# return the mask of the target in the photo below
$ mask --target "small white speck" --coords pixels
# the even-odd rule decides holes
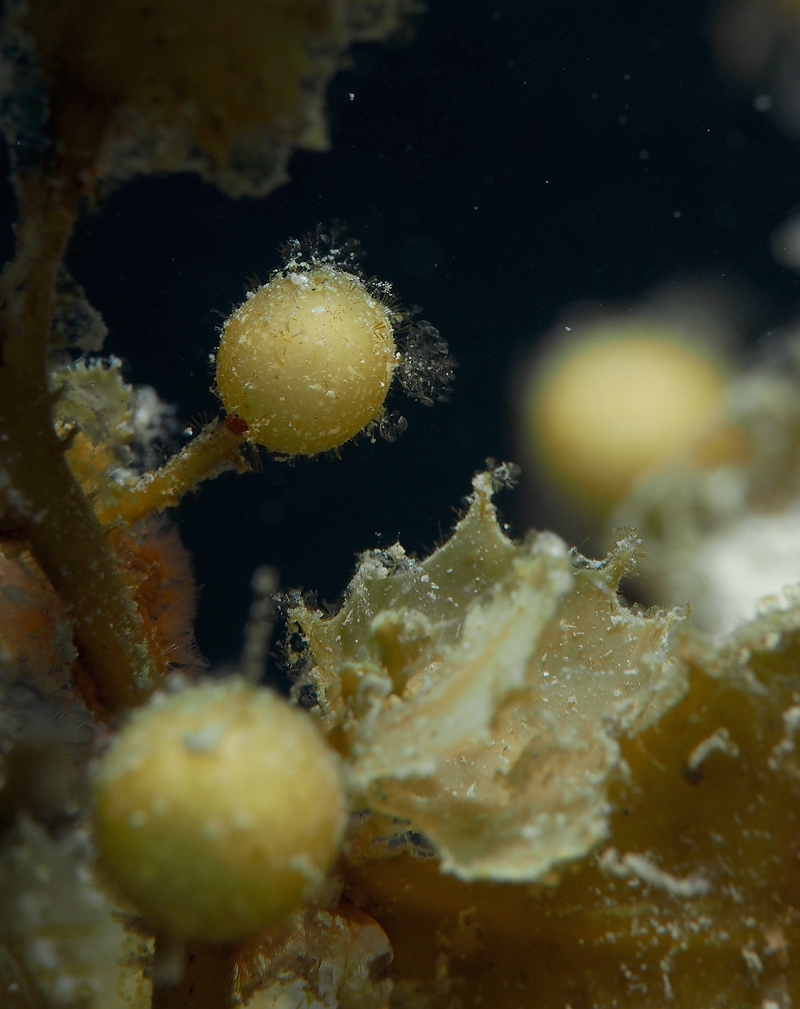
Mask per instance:
[[[197,752],[203,752],[208,751],[214,748],[223,736],[227,727],[226,722],[222,722],[214,723],[204,726],[198,730],[184,733],[183,740],[185,746],[191,750]]]
[[[224,832],[222,824],[218,820],[210,819],[204,822],[201,829],[201,832],[204,838],[212,841],[218,839]]]

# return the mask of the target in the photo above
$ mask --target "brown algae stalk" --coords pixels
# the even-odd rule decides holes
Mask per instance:
[[[92,708],[107,717],[119,709],[139,704],[153,688],[152,663],[140,621],[107,540],[107,535],[68,467],[64,445],[54,432],[46,368],[54,283],[76,214],[79,195],[78,186],[54,173],[34,169],[17,175],[20,210],[17,255],[4,271],[0,345],[0,490],[6,526],[25,535],[40,566],[69,608],[86,675],[78,677],[84,698]]]

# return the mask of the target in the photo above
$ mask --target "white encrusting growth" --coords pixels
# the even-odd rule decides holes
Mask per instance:
[[[699,772],[707,758],[714,752],[720,752],[731,757],[739,757],[739,748],[732,740],[728,728],[720,727],[698,744],[691,752],[687,760],[687,769],[691,772]]]
[[[598,863],[601,870],[608,875],[621,879],[635,880],[664,891],[675,898],[690,900],[704,896],[711,892],[711,883],[699,874],[683,878],[679,878],[660,868],[645,855],[629,852],[622,856],[614,846],[605,850],[599,858]]]
[[[776,771],[784,768],[791,758],[795,756],[797,748],[796,743],[796,736],[800,727],[800,706],[793,706],[781,713],[784,726],[784,737],[773,749],[767,765],[771,770]]]

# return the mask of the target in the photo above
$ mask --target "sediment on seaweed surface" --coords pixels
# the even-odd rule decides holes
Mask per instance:
[[[755,664],[761,689],[744,689],[742,681],[713,678],[692,666],[686,696],[637,738],[619,742],[629,773],[609,786],[608,838],[588,856],[549,872],[534,887],[463,881],[441,872],[436,860],[409,853],[408,847],[386,848],[387,823],[362,828],[348,855],[346,895],[377,918],[389,936],[394,950],[393,977],[399,986],[427,992],[427,1005],[518,1005],[523,994],[540,1005],[661,1007],[670,1003],[690,1009],[721,1003],[758,1008],[767,1000],[787,1009],[799,995],[794,952],[800,935],[800,888],[796,860],[800,784],[792,770],[795,720],[779,717],[798,689],[796,644],[793,656],[761,656]]]

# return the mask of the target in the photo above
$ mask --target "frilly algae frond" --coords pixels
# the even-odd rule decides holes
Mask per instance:
[[[500,532],[491,502],[492,476],[477,476],[469,509],[448,544],[420,563],[398,548],[365,554],[339,614],[326,618],[298,602],[291,613],[309,644],[313,664],[301,689],[315,688],[321,725],[346,758],[355,804],[371,811],[354,817],[341,869],[345,896],[380,921],[393,945],[394,1004],[518,1006],[520,997],[545,1007],[618,1005],[704,1009],[710,1004],[789,1007],[800,994],[791,952],[800,938],[800,881],[796,861],[800,812],[798,606],[762,613],[724,639],[693,632],[682,611],[642,612],[625,607],[617,595],[618,580],[632,568],[640,544],[629,534],[604,562],[589,562],[547,533],[516,546]]]
[[[121,181],[136,174],[169,171],[196,171],[232,196],[263,196],[287,180],[286,166],[294,149],[327,150],[329,142],[324,90],[344,61],[350,43],[384,38],[398,29],[408,5],[397,1],[366,5],[340,0],[314,0],[308,3],[238,2],[225,4],[179,0],[156,4],[124,0],[74,4],[37,0],[11,4],[0,43],[5,53],[15,59],[1,95],[3,126],[24,165],[46,147],[40,135],[49,110],[50,127],[78,158],[91,161],[92,176]]]
[[[308,642],[316,666],[307,674],[317,693],[322,728],[348,761],[350,787],[361,803],[395,817],[407,819],[433,843],[445,869],[465,879],[536,881],[561,862],[583,856],[608,834],[608,784],[626,773],[617,739],[637,737],[682,697],[687,688],[686,670],[674,653],[675,631],[684,618],[680,612],[643,614],[624,607],[616,596],[619,578],[633,565],[639,541],[629,534],[603,563],[588,562],[551,533],[538,533],[519,546],[501,532],[491,498],[498,471],[476,476],[469,508],[447,543],[421,563],[406,555],[400,546],[364,554],[339,614],[327,619],[298,602],[290,613]]]

